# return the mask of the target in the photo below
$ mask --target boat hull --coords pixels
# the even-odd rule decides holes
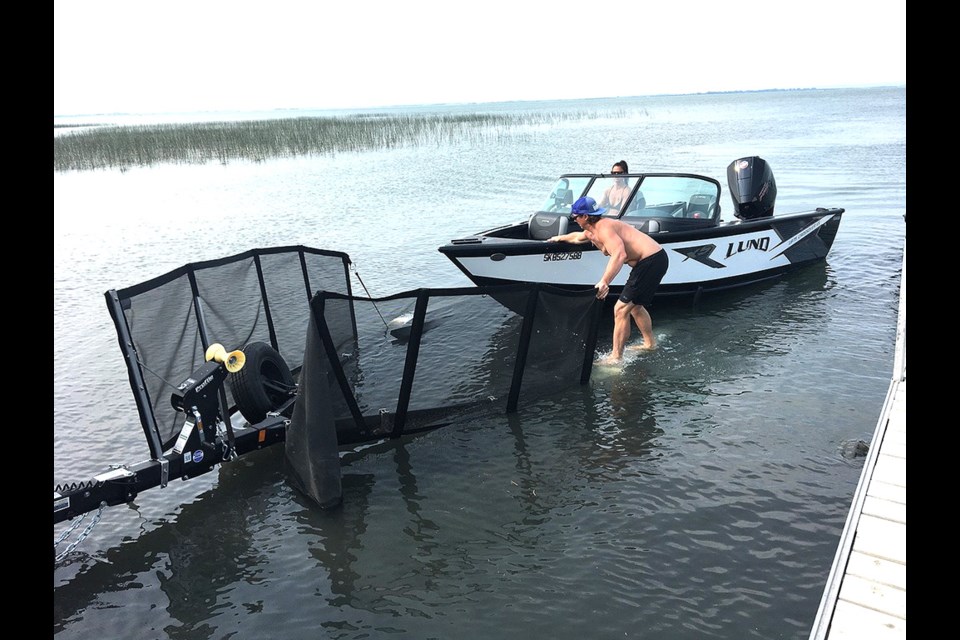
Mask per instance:
[[[833,208],[757,219],[689,231],[650,233],[668,252],[670,266],[657,291],[657,297],[687,295],[733,288],[778,277],[789,271],[824,260],[833,244],[844,209]],[[526,282],[536,282],[574,289],[592,288],[604,271],[608,258],[592,245],[559,243],[481,236],[457,240],[439,248],[475,285],[487,285]],[[611,293],[619,293],[626,281],[630,269],[624,268],[611,283]]]

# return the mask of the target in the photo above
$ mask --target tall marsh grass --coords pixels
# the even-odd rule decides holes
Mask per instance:
[[[54,136],[54,170],[59,171],[141,167],[162,163],[201,164],[214,161],[224,164],[237,160],[260,161],[272,158],[329,154],[411,146],[438,145],[449,142],[465,143],[478,142],[530,132],[539,125],[549,125],[564,121],[626,116],[622,111],[577,111],[516,114],[391,115],[383,114],[368,114],[337,117],[310,117],[269,120],[91,127]]]

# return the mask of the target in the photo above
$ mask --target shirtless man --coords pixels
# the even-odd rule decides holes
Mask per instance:
[[[643,337],[643,350],[652,350],[656,346],[651,317],[645,307],[649,305],[658,286],[667,270],[669,261],[666,251],[651,237],[632,226],[617,219],[600,217],[607,210],[597,207],[594,198],[582,197],[574,203],[570,216],[584,230],[551,237],[546,242],[592,243],[610,258],[603,273],[596,286],[598,299],[605,299],[609,291],[609,286],[625,263],[632,267],[623,291],[614,307],[613,349],[607,362],[612,364],[620,361],[631,331],[630,317],[635,321]]]

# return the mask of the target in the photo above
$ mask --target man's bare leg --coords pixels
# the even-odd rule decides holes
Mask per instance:
[[[630,311],[630,314],[637,325],[643,337],[644,344],[638,348],[644,350],[652,350],[656,348],[656,341],[653,333],[651,316],[644,306],[634,305]]]
[[[619,300],[615,304],[613,312],[614,316],[613,343],[611,354],[607,361],[611,363],[619,362],[622,357],[626,343],[629,338],[631,329],[630,324],[630,318],[636,306],[632,303],[625,303]]]

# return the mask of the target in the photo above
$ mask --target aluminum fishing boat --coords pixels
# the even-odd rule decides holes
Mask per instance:
[[[552,237],[581,229],[570,217],[571,206],[580,196],[589,196],[605,207],[610,199],[604,196],[611,191],[626,194],[604,214],[632,225],[656,239],[668,252],[671,264],[657,291],[658,298],[729,289],[777,277],[787,272],[825,259],[834,241],[844,208],[820,208],[794,213],[773,215],[777,191],[774,174],[766,161],[756,156],[735,159],[727,168],[728,191],[733,202],[735,220],[721,220],[721,185],[715,178],[686,173],[564,174],[558,179],[541,208],[526,219],[453,240],[439,248],[475,285],[492,285],[523,282],[548,284],[571,289],[593,288],[609,259],[593,245],[549,241]],[[619,294],[630,271],[625,267],[610,285],[611,293]]]

